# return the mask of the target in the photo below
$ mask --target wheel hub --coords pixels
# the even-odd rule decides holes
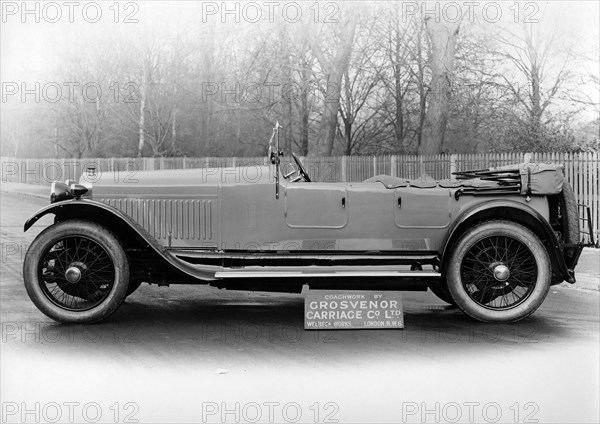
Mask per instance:
[[[70,283],[76,283],[80,281],[81,277],[81,270],[76,266],[71,266],[66,270],[65,275],[66,280]]]
[[[498,264],[500,265],[496,265],[493,269],[493,273],[494,277],[497,281],[503,282],[507,281],[510,275],[510,271],[508,267],[507,266],[503,264]]]

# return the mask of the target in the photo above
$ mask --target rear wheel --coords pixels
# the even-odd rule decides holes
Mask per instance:
[[[129,282],[128,288],[126,294],[127,297],[134,293],[140,286],[142,283],[142,281],[141,280],[133,281],[133,280]]]
[[[551,268],[548,254],[544,246],[537,236],[527,228],[513,222],[499,220],[486,222],[473,227],[456,243],[450,257],[447,274],[449,290],[458,307],[468,315],[478,320],[488,322],[514,322],[529,316],[541,305],[549,290],[551,278]]]
[[[105,228],[92,222],[77,220],[67,220],[51,226],[38,235],[26,253],[24,264],[24,280],[26,289],[32,301],[45,315],[59,322],[82,323],[96,322],[106,318],[115,311],[125,298],[129,284],[129,266],[127,257],[122,245],[114,235]]]
[[[441,280],[437,282],[430,285],[429,288],[438,298],[447,303],[452,305],[456,305],[456,304],[448,288],[446,280]]]

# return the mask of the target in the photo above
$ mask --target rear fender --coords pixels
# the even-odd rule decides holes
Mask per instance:
[[[494,200],[473,207],[463,212],[454,222],[443,245],[442,256],[442,269],[444,269],[453,245],[468,228],[480,222],[492,219],[506,219],[524,225],[533,231],[543,242],[548,252],[556,276],[571,283],[575,282],[574,272],[567,267],[559,241],[547,220],[536,210],[525,204],[508,200]]]

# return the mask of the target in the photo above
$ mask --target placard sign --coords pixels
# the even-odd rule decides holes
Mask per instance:
[[[306,293],[305,302],[305,329],[311,330],[326,329],[387,329],[391,328],[400,329],[404,327],[402,297],[401,292],[391,291],[358,291],[310,290]]]

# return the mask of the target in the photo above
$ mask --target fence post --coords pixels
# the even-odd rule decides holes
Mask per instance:
[[[457,156],[456,154],[451,154],[450,157],[450,178],[452,178],[453,173],[457,172],[456,162]]]
[[[532,158],[533,153],[525,153],[524,156],[524,163],[530,163]]]
[[[390,174],[392,177],[396,177],[397,175],[397,157],[396,155],[392,155],[390,159],[390,165],[391,169],[390,170]]]
[[[377,175],[377,158],[374,154],[373,159],[373,176]]]
[[[342,182],[346,182],[347,180],[346,176],[347,168],[347,156],[343,155],[345,156],[342,156],[341,167],[341,180]]]

